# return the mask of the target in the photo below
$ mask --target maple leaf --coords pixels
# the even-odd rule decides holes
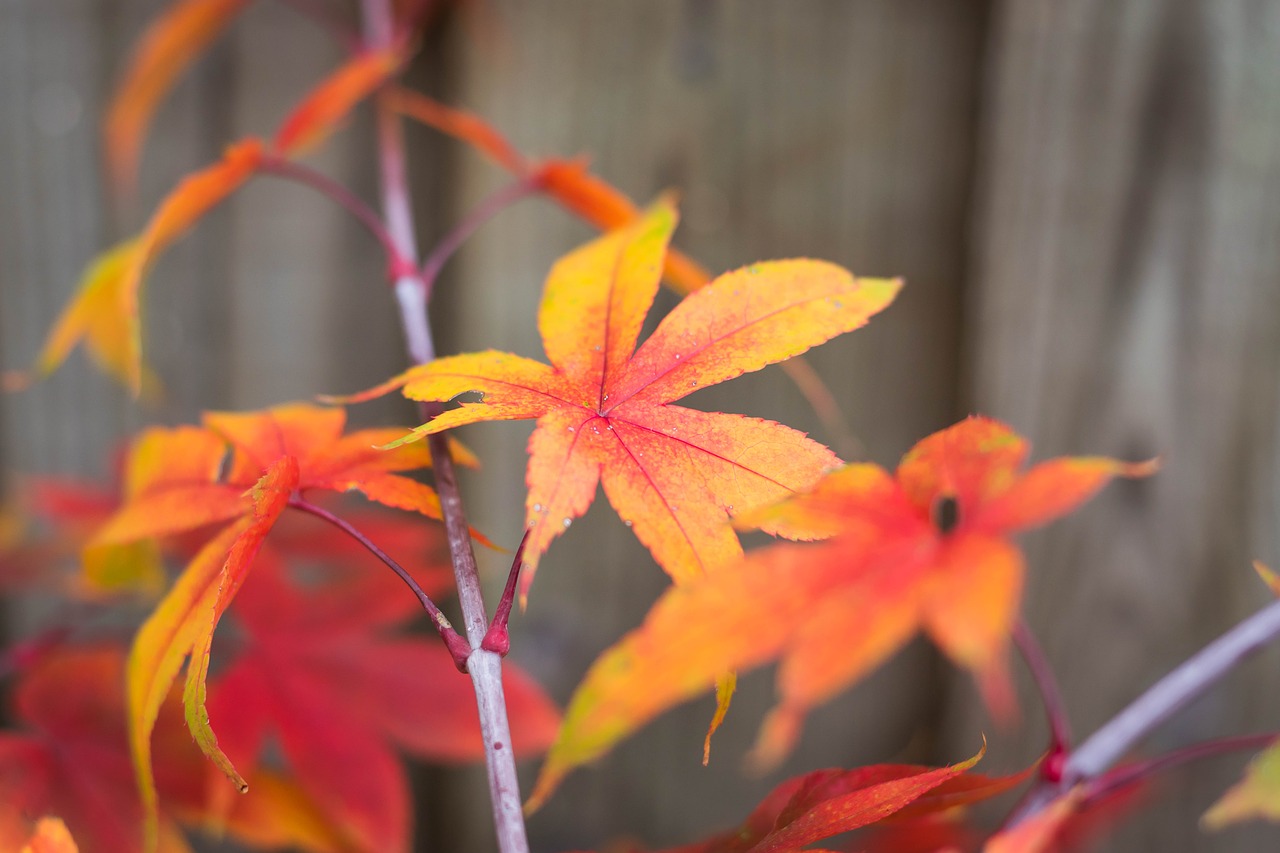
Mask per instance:
[[[220,746],[241,770],[254,767],[266,737],[271,737],[307,793],[346,833],[355,849],[384,853],[408,850],[410,837],[409,785],[393,747],[397,745],[430,761],[464,762],[483,758],[484,750],[470,682],[459,676],[451,655],[432,637],[389,637],[386,631],[421,612],[393,574],[350,560],[329,528],[315,530],[315,520],[309,526],[296,525],[292,543],[305,538],[334,544],[318,578],[316,565],[307,560],[308,573],[298,581],[278,554],[293,548],[264,548],[251,580],[243,588],[232,611],[242,637],[236,657],[210,685],[209,715],[218,729]],[[513,742],[505,746],[521,756],[544,750],[554,736],[560,715],[543,693],[518,668],[504,667],[505,695],[511,713]],[[425,590],[443,590],[453,583],[450,569],[433,564],[428,574],[417,574]]]
[[[775,545],[752,553],[738,566],[663,594],[640,627],[597,658],[571,699],[559,738],[550,751],[534,796],[544,798],[570,768],[597,758],[621,738],[668,707],[700,693],[716,673],[754,666],[781,657],[778,679],[781,702],[765,721],[753,757],[760,766],[772,766],[790,750],[807,710],[867,674],[922,629],[957,663],[977,672],[990,698],[1006,695],[1005,653],[1020,599],[1024,560],[1009,535],[1069,512],[1115,476],[1143,476],[1153,471],[1153,464],[1129,464],[1098,457],[1052,459],[1022,471],[1029,445],[1008,427],[988,418],[973,417],[922,440],[905,456],[894,475],[873,464],[852,464],[830,474],[808,492],[739,518],[740,526],[787,530],[797,538],[838,537],[817,545]]]
[[[104,137],[108,172],[118,191],[125,191],[135,184],[139,155],[148,124],[159,103],[172,87],[177,79],[248,4],[249,0],[181,0],[172,4],[150,24],[133,51],[130,63],[113,96],[104,125]]]
[[[364,53],[357,55],[319,84],[297,105],[281,125],[274,138],[274,148],[287,156],[296,156],[315,147],[354,107],[383,85],[401,69],[408,56],[404,44],[399,44],[389,49]]]
[[[132,389],[135,394],[154,386],[154,378],[141,361],[140,291],[147,273],[159,254],[194,225],[201,217],[242,185],[261,164],[265,149],[260,141],[250,138],[229,147],[220,161],[187,177],[163,200],[140,235],[118,244],[91,261],[73,297],[49,333],[33,368],[39,377],[53,372],[82,339],[90,354],[103,370]]]
[[[0,731],[0,850],[19,850],[34,818],[53,814],[64,820],[84,853],[125,853],[142,849],[142,809],[132,777],[125,720],[123,688],[124,654],[117,647],[63,648],[48,651],[20,676],[13,698],[14,717],[25,726],[25,732]],[[225,830],[240,841],[261,840],[319,850],[335,850],[337,837],[315,808],[288,808],[299,789],[274,774],[256,774],[254,796],[241,799],[223,821]],[[170,696],[158,716],[157,737],[163,746],[157,768],[161,788],[174,808],[159,815],[158,849],[167,853],[184,853],[189,849],[173,815],[199,822],[204,800],[200,769],[203,761],[184,730],[175,696]]]
[[[523,155],[498,131],[475,114],[445,105],[419,93],[391,86],[383,95],[384,103],[390,108],[471,145],[491,160],[519,177],[530,181],[572,213],[602,230],[617,229],[640,219],[642,211],[627,195],[588,171],[585,158],[532,160]],[[797,356],[783,362],[781,367],[809,403],[829,431],[849,446],[857,446],[835,396],[811,365],[802,357]],[[684,296],[705,286],[713,278],[702,265],[674,247],[669,247],[663,263],[663,278],[672,290]]]
[[[243,790],[245,782],[219,748],[205,709],[205,686],[213,633],[219,620],[235,596],[269,530],[294,496],[309,490],[357,491],[377,503],[440,518],[439,500],[431,488],[397,472],[430,466],[428,449],[408,447],[387,453],[374,448],[401,433],[400,429],[367,429],[344,435],[345,411],[294,403],[255,413],[210,413],[205,416],[206,428],[151,429],[136,441],[126,469],[126,502],[104,525],[90,545],[103,546],[174,534],[220,522],[228,522],[199,552],[140,629],[129,658],[128,677],[132,746],[144,804],[154,813],[157,795],[151,776],[150,732],[159,708],[184,661],[190,655],[184,697],[189,728],[206,755]],[[220,476],[227,446],[232,452],[225,476]],[[475,461],[460,448],[461,462]]]
[[[1257,755],[1249,765],[1242,779],[1225,792],[1205,813],[1201,819],[1202,825],[1211,830],[1217,830],[1232,824],[1251,819],[1262,819],[1280,823],[1280,743],[1275,743]]]
[[[357,55],[315,86],[281,124],[272,145],[251,137],[228,146],[221,160],[184,178],[161,202],[140,234],[115,245],[90,262],[71,300],[50,331],[32,370],[34,377],[46,376],[58,368],[77,344],[83,340],[91,357],[104,371],[127,386],[136,395],[158,387],[153,374],[142,360],[141,292],[149,270],[166,248],[190,230],[207,212],[234,193],[267,163],[300,154],[323,138],[360,102],[397,73],[407,55],[403,44],[390,49]],[[19,388],[32,381],[30,376],[11,374],[5,376],[5,387]]]
[[[741,825],[702,842],[671,848],[663,853],[791,853],[823,839],[870,825],[897,815],[932,792],[937,792],[949,783],[965,778],[966,771],[980,759],[984,750],[960,764],[939,768],[906,765],[875,765],[852,770],[822,769],[786,780],[771,791]],[[1009,786],[992,786],[988,777],[979,777],[969,785],[972,790],[991,790],[991,795],[1007,790]],[[936,801],[925,813],[952,807]],[[965,802],[984,798],[976,795]]]
[[[599,483],[616,511],[675,581],[684,582],[741,557],[739,541],[726,521],[732,514],[769,503],[811,484],[838,461],[832,452],[796,431],[773,422],[724,413],[706,413],[671,404],[694,391],[786,359],[862,324],[891,301],[901,285],[895,281],[857,279],[837,266],[813,260],[768,261],[726,274],[680,303],[637,350],[636,341],[659,284],[662,258],[677,216],[670,201],[662,201],[641,221],[591,242],[556,262],[547,280],[537,322],[551,365],[496,350],[444,358],[412,369],[374,389],[347,399],[367,399],[402,385],[405,396],[420,401],[445,401],[470,391],[483,394],[481,402],[464,402],[416,429],[397,444],[477,421],[538,418],[529,444],[526,563],[520,592],[526,595],[542,552],[592,503]],[[788,535],[787,524],[769,525],[771,532]]]

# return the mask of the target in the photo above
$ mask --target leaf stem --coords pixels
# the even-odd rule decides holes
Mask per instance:
[[[447,234],[434,248],[423,265],[421,274],[429,300],[436,280],[444,265],[477,230],[497,213],[519,200],[540,190],[546,184],[542,172],[534,172],[507,185],[487,197]]]
[[[396,274],[407,265],[401,256],[396,244],[380,216],[367,204],[342,184],[311,168],[276,155],[266,155],[260,166],[261,172],[306,186],[329,198],[347,211],[375,237],[386,252],[390,269]]]
[[[1071,729],[1060,689],[1050,664],[1039,642],[1024,621],[1019,620],[1014,629],[1013,636],[1014,642],[1024,660],[1041,697],[1050,731],[1050,748],[1041,769],[1049,780],[1056,782],[1060,778],[1066,756],[1069,752],[1072,739]]]
[[[1236,666],[1280,635],[1280,601],[1276,601],[1239,623],[1167,674],[1087,739],[1068,757],[1060,780],[1055,783],[1046,780],[1032,790],[1010,820],[1009,825],[1016,825],[1042,810],[1077,784],[1097,778],[1134,746],[1190,701],[1208,689]]]
[[[486,649],[505,657],[509,652],[510,644],[508,629],[509,616],[513,606],[519,575],[524,565],[523,556],[531,529],[527,528],[514,557],[505,587],[490,624],[481,645]]]
[[[1099,777],[1084,790],[1084,803],[1095,802],[1111,793],[1143,779],[1189,762],[1232,752],[1261,749],[1280,738],[1280,731],[1258,734],[1223,737],[1191,745],[1145,761],[1119,767]]]
[[[487,618],[471,539],[446,435],[436,434],[427,439],[433,461],[436,490],[440,499],[466,633],[472,649],[468,662],[480,719],[497,842],[502,853],[527,853],[528,846],[512,749],[502,747],[511,741],[501,670],[501,655],[481,648],[487,629]],[[415,263],[417,250],[413,217],[408,191],[401,120],[381,96],[377,103],[378,159],[381,179],[382,203],[388,232],[399,257]],[[434,344],[427,318],[428,288],[419,270],[405,268],[394,284],[408,355],[415,365],[434,359]],[[389,45],[395,36],[391,0],[362,0],[366,35],[372,46]],[[425,420],[431,418],[441,407],[422,403],[419,408]]]
[[[447,618],[407,570],[347,521],[323,508],[300,497],[295,497],[289,501],[289,506],[319,518],[339,529],[355,540],[398,575],[411,590],[429,616],[459,670],[466,673],[467,660],[471,651],[470,645],[459,635]]]

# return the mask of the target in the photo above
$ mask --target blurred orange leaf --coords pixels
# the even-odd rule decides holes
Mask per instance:
[[[579,159],[550,158],[533,162],[522,155],[501,133],[475,114],[442,104],[424,95],[398,87],[386,93],[386,103],[402,114],[470,144],[499,165],[519,177],[539,177],[543,190],[572,212],[602,230],[609,231],[632,223],[640,218],[642,212],[631,199],[611,185],[588,172],[586,163]],[[685,296],[711,281],[711,275],[697,262],[675,249],[670,249],[663,262],[664,275],[673,289]]]
[[[184,179],[163,201],[141,234],[108,250],[92,262],[71,301],[53,327],[35,363],[36,375],[47,375],[59,367],[74,346],[84,339],[92,357],[110,374],[125,383],[136,395],[151,384],[149,371],[141,362],[141,324],[139,308],[141,289],[151,265],[166,248],[212,208],[241,186],[261,164],[264,151],[261,141],[249,139],[229,147],[221,161]]]
[[[117,190],[123,192],[131,190],[136,180],[137,166],[148,125],[160,101],[174,85],[177,79],[203,52],[247,4],[250,0],[177,0],[153,21],[134,49],[130,63],[111,101],[104,127],[107,166],[108,172]]]
[[[1280,576],[1274,571],[1261,561],[1254,561],[1253,566],[1258,575],[1274,594],[1280,596]]]
[[[858,279],[834,265],[808,260],[766,262],[727,274],[678,305],[637,350],[636,341],[659,284],[661,261],[676,219],[674,207],[664,200],[639,222],[596,240],[560,259],[548,277],[537,322],[551,366],[508,353],[490,351],[439,359],[413,369],[354,399],[364,399],[403,385],[407,398],[443,402],[468,392],[480,392],[484,398],[447,411],[394,444],[400,446],[430,434],[477,421],[538,418],[529,446],[524,595],[546,547],[589,507],[600,483],[614,508],[676,582],[687,581],[740,558],[741,548],[727,518],[809,486],[838,460],[828,449],[774,422],[721,413],[706,413],[669,404],[695,391],[788,358],[860,325],[893,300],[898,282]],[[785,523],[769,529],[786,534]]]
[[[839,537],[817,546],[779,545],[753,552],[738,566],[663,594],[642,625],[595,661],[569,704],[564,725],[542,771],[537,795],[545,796],[569,769],[595,758],[656,714],[701,692],[716,674],[781,658],[778,679],[780,705],[768,716],[752,759],[769,767],[790,751],[807,710],[867,674],[922,629],[956,662],[979,673],[989,697],[1006,697],[1005,654],[1020,595],[1024,561],[1009,535],[1061,515],[1088,498],[1113,476],[1142,476],[1152,468],[1100,458],[1059,458],[1022,470],[1028,444],[1002,423],[976,416],[924,439],[904,457],[895,475],[871,464],[853,464],[830,474],[808,492],[738,518],[739,526],[787,531],[797,538]]]
[[[266,535],[293,495],[306,490],[357,491],[377,502],[439,518],[439,501],[432,488],[397,472],[430,466],[427,449],[408,447],[388,454],[373,447],[402,431],[375,428],[344,435],[345,411],[294,403],[254,414],[212,413],[205,416],[206,428],[150,429],[135,444],[126,469],[126,502],[103,526],[90,545],[103,546],[174,534],[215,523],[231,521],[199,552],[138,633],[129,660],[128,675],[132,749],[144,803],[153,815],[157,796],[150,772],[150,732],[159,708],[184,660],[190,655],[184,698],[189,726],[202,750],[242,789],[244,781],[218,747],[205,710],[205,685],[210,645],[218,621],[234,597]],[[225,476],[221,471],[227,446],[232,450]],[[463,463],[475,461],[460,448]]]
[[[350,60],[309,92],[280,126],[274,140],[274,149],[287,156],[295,156],[315,146],[358,104],[383,85],[397,73],[407,58],[407,51],[402,47],[363,54]]]
[[[91,357],[108,374],[124,383],[136,395],[158,386],[142,359],[141,292],[150,268],[165,249],[185,233],[211,209],[237,190],[272,158],[293,156],[318,143],[361,101],[390,79],[407,57],[404,47],[356,56],[314,87],[284,121],[271,147],[252,137],[230,145],[219,162],[187,176],[166,196],[139,235],[114,246],[91,261],[72,298],[49,333],[32,371],[35,377],[47,376],[59,367],[77,343],[84,341]],[[189,2],[191,20],[184,19],[183,27],[195,27],[216,4]],[[6,388],[13,390],[27,385],[33,377],[14,372],[3,377]]]
[[[1056,799],[1045,808],[1013,827],[1003,830],[988,840],[983,849],[985,853],[1045,853],[1058,849],[1058,839],[1076,814],[1082,799],[1081,791],[1077,788]]]
[[[79,849],[65,824],[61,819],[54,817],[44,817],[37,822],[34,833],[22,849],[21,853],[79,853]]]

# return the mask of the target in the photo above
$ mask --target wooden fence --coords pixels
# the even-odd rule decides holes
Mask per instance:
[[[903,274],[909,283],[897,304],[865,329],[816,351],[812,359],[839,397],[867,458],[889,465],[917,439],[973,410],[1001,417],[1034,440],[1038,454],[1095,453],[1166,461],[1156,479],[1114,486],[1077,516],[1029,537],[1028,617],[1058,669],[1077,731],[1087,734],[1170,666],[1267,600],[1248,562],[1279,559],[1280,408],[1280,4],[1271,0],[660,0],[489,0],[447,17],[410,75],[413,86],[481,112],[529,153],[592,155],[595,170],[640,200],[673,186],[683,193],[678,245],[716,271],[758,259],[804,255],[831,259],[864,274]],[[365,386],[402,366],[401,346],[376,247],[339,212],[303,191],[264,180],[243,192],[162,260],[147,297],[148,349],[170,392],[159,407],[140,410],[78,359],[29,393],[0,398],[0,457],[9,472],[104,473],[109,449],[141,422],[192,420],[201,409],[244,408]],[[141,204],[115,211],[100,187],[98,120],[129,45],[160,0],[6,0],[0,4],[0,354],[4,367],[26,364],[90,255],[132,229],[163,190],[239,134],[268,132],[293,99],[341,57],[339,48],[281,3],[258,3],[172,96],[147,143]],[[779,777],[747,778],[739,763],[773,694],[768,672],[748,676],[707,769],[698,764],[710,699],[667,714],[594,768],[578,772],[530,826],[537,850],[593,846],[620,834],[668,845],[735,822]],[[813,717],[795,757],[780,772],[890,760],[947,761],[970,755],[988,732],[988,772],[1024,767],[1046,742],[1035,696],[1022,684],[1024,724],[1002,732],[977,707],[970,684],[918,645]],[[637,623],[666,578],[612,514],[594,510],[550,550],[518,627],[512,655],[563,700],[600,649]],[[448,268],[434,317],[444,351],[497,347],[540,356],[532,318],[546,268],[591,232],[546,202],[528,202],[489,225]],[[1231,850],[1277,845],[1277,831],[1259,827],[1200,837],[1193,820],[1241,770],[1238,758],[1195,766],[1121,829],[1111,849]],[[428,244],[503,178],[473,154],[417,129],[410,137],[423,240]],[[1275,729],[1280,718],[1276,652],[1265,653],[1153,739],[1162,748],[1225,733]],[[473,428],[486,470],[463,483],[478,526],[503,543],[519,538],[527,423]],[[479,772],[422,770],[422,850],[485,850],[492,842]],[[777,418],[830,440],[780,371],[772,369],[699,394],[694,405]],[[367,114],[311,159],[370,196],[375,179]],[[390,403],[366,419],[410,416]],[[485,566],[499,584],[502,557]]]

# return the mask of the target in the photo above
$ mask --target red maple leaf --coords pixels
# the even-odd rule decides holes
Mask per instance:
[[[129,853],[143,848],[143,808],[134,783],[127,736],[123,689],[124,651],[115,647],[63,648],[48,651],[22,673],[13,697],[13,714],[23,731],[0,731],[0,850],[19,850],[38,817],[55,815],[64,821],[84,853]],[[236,839],[272,846],[293,845],[315,850],[335,850],[338,838],[317,809],[299,805],[297,788],[274,774],[256,773],[254,794],[237,802],[222,825]],[[156,737],[159,742],[157,776],[167,807],[158,820],[158,850],[162,853],[185,853],[190,850],[173,817],[197,824],[204,823],[203,760],[184,728],[176,696],[171,696],[158,713]]]
[[[260,552],[253,576],[242,589],[230,614],[240,629],[237,654],[211,684],[208,710],[222,749],[243,773],[255,767],[267,739],[276,743],[302,788],[347,835],[355,849],[379,853],[408,850],[410,838],[409,786],[395,748],[430,761],[461,762],[482,759],[484,752],[470,681],[457,672],[453,659],[434,636],[390,636],[387,631],[422,612],[397,577],[354,549],[352,540],[313,519],[301,518]],[[518,669],[507,665],[503,674],[514,742],[504,746],[520,754],[544,751],[558,727],[559,713],[535,684]],[[444,566],[414,573],[428,593],[451,587],[451,573]],[[422,525],[400,525],[403,540],[423,551]],[[305,555],[306,572],[300,576],[282,556],[297,557],[301,549]],[[389,522],[376,529],[380,542],[395,542]]]
[[[151,753],[149,735],[156,713],[185,659],[190,656],[184,695],[189,729],[206,755],[243,790],[246,782],[219,748],[205,709],[205,686],[213,634],[219,619],[235,596],[268,532],[288,505],[311,490],[354,491],[383,504],[439,518],[439,502],[432,488],[400,473],[430,465],[427,448],[404,448],[388,453],[374,448],[403,432],[398,429],[367,429],[344,435],[345,413],[340,409],[295,404],[247,414],[215,413],[205,415],[206,428],[151,429],[135,441],[126,470],[124,504],[90,543],[99,547],[181,532],[220,522],[229,522],[204,545],[137,634],[128,664],[128,690],[134,758],[144,801],[153,812],[157,800],[150,773]]]

